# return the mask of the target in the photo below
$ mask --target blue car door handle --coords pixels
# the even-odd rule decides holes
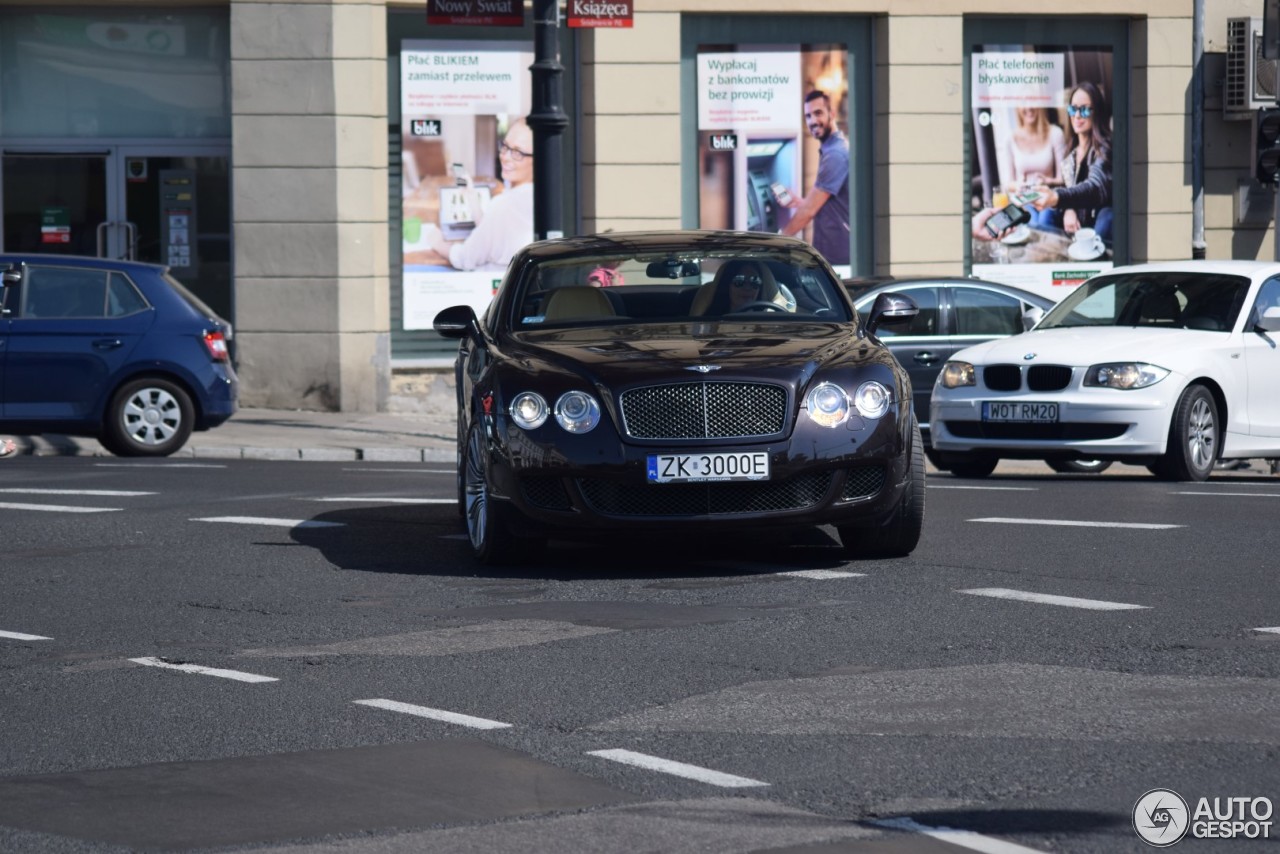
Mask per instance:
[[[937,361],[938,357],[934,353],[927,351],[921,351],[915,354],[914,359],[918,364],[929,365]]]
[[[123,342],[121,339],[98,339],[93,342],[93,348],[100,350],[110,350],[122,346]]]

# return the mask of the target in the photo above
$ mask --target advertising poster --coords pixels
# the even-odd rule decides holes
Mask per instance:
[[[850,235],[847,49],[842,45],[792,45],[699,46],[697,61],[697,83],[699,186],[699,224],[701,228],[761,231],[795,235],[812,243],[842,275],[849,275],[851,239]]]
[[[1115,127],[1111,107],[1115,98],[1112,56],[1110,48],[975,45],[970,68],[972,128],[968,209],[978,218],[993,209],[1006,212],[988,221],[1001,235],[995,237],[987,227],[975,225],[972,241],[972,273],[979,277],[1015,285],[1060,300],[1074,286],[1113,266],[1113,242],[1116,219],[1128,213],[1118,208],[1112,185],[1112,151],[1114,135],[1126,129]]]
[[[470,303],[479,313],[487,307],[513,254],[533,239],[533,140],[525,119],[530,107],[530,72],[533,54],[525,45],[490,43],[461,49],[458,43],[405,41],[401,53],[403,329],[429,329],[441,308]]]

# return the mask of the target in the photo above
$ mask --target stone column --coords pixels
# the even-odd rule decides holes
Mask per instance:
[[[301,0],[289,3],[232,0],[231,7],[234,256],[237,342],[243,406],[372,412],[386,407],[390,380],[388,234],[386,15],[384,0]]]

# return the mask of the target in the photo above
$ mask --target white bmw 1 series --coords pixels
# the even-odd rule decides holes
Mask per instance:
[[[1103,459],[1146,465],[1157,476],[1172,480],[1205,481],[1219,459],[1280,458],[1280,263],[1232,261],[1187,261],[1120,267],[1086,281],[1044,316],[1031,332],[960,350],[946,363],[935,384],[931,400],[932,444],[954,475],[982,478],[993,471],[1000,458]]]

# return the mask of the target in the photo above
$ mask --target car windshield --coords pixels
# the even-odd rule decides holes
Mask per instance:
[[[1088,280],[1051,310],[1037,326],[1036,330],[1090,326],[1125,326],[1229,331],[1233,328],[1250,284],[1249,279],[1237,275],[1161,271],[1098,276]]]
[[[841,285],[817,259],[805,253],[740,249],[708,252],[657,250],[647,253],[577,255],[538,263],[521,276],[513,296],[513,328],[525,330],[561,326],[613,324],[705,322],[711,320],[752,323],[834,321],[850,321],[852,313],[839,292]]]

